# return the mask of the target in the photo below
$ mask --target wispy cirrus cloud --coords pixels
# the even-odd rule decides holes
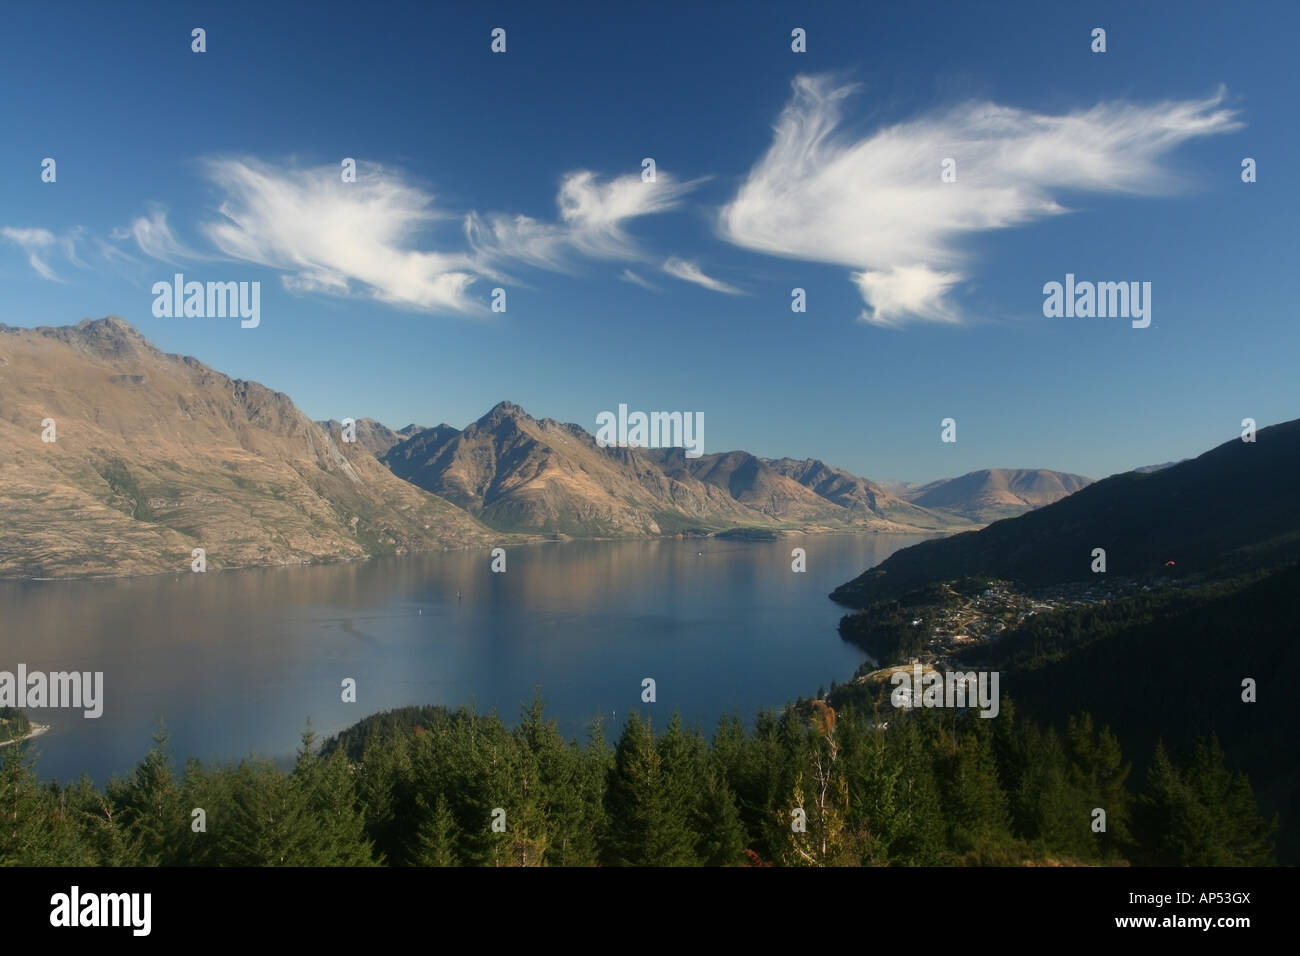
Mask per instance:
[[[644,182],[639,174],[624,175],[603,184],[598,182],[594,173],[583,171],[564,177],[557,200],[563,221],[570,231],[570,241],[582,254],[604,258],[627,258],[639,255],[637,248],[625,231],[624,224],[634,218],[659,213],[675,207],[682,196],[696,187],[698,181],[682,182],[665,172],[659,172],[654,182]]]
[[[559,220],[549,222],[522,215],[480,215],[474,212],[465,218],[465,232],[478,266],[491,275],[503,264],[518,262],[554,271],[572,271],[575,256],[603,259],[637,259],[645,257],[626,230],[627,223],[636,218],[666,211],[679,205],[681,197],[698,185],[698,181],[679,181],[666,172],[659,172],[654,182],[644,182],[639,174],[630,174],[601,183],[595,173],[583,170],[564,176],[556,196]]]
[[[655,291],[660,291],[658,287],[630,269],[625,268],[619,276],[621,280],[641,287],[648,290]]]
[[[962,242],[983,232],[1016,226],[1068,211],[1056,196],[1068,190],[1153,196],[1172,191],[1177,182],[1159,161],[1185,140],[1239,129],[1234,111],[1223,108],[1224,92],[1205,99],[1149,104],[1106,103],[1064,115],[1047,115],[981,101],[885,127],[861,138],[838,134],[844,100],[856,89],[825,76],[797,76],[793,96],[776,123],[774,141],[719,217],[720,233],[734,244],[773,255],[848,266],[866,304],[862,319],[883,326],[915,321],[958,322],[961,316],[948,294],[965,276],[961,269],[969,256]],[[941,160],[956,159],[957,182],[940,181]]]
[[[451,217],[435,208],[433,196],[392,169],[369,163],[355,182],[343,183],[338,166],[298,169],[278,167],[248,158],[209,159],[203,166],[210,179],[225,195],[218,209],[224,220],[204,224],[201,231],[227,257],[281,270],[286,288],[343,295],[364,294],[392,305],[426,311],[482,312],[483,305],[469,298],[466,291],[477,278],[466,253],[431,251],[417,247],[417,238],[434,223]]]
[[[626,227],[633,219],[674,208],[698,182],[683,182],[661,171],[651,183],[634,174],[603,181],[589,170],[565,175],[556,194],[557,218],[549,222],[522,216],[471,213],[463,218],[465,241],[450,249],[430,249],[426,234],[433,225],[451,222],[460,215],[437,207],[433,195],[395,169],[368,163],[355,182],[342,182],[338,167],[297,168],[240,156],[204,159],[200,169],[221,194],[218,219],[198,226],[211,247],[195,249],[178,238],[163,207],[153,204],[147,214],[95,241],[103,258],[126,263],[137,262],[118,245],[131,239],[147,258],[171,263],[224,257],[281,271],[281,283],[290,291],[341,296],[368,296],[395,306],[433,312],[484,312],[486,307],[467,293],[471,285],[483,278],[503,278],[505,268],[521,264],[562,272],[571,272],[578,258],[646,260]],[[4,235],[23,247],[34,269],[45,278],[60,282],[47,257],[62,240],[47,230],[9,228]],[[66,253],[73,264],[82,265],[70,245]],[[648,288],[656,287],[637,276],[631,279]]]
[[[570,271],[571,263],[567,229],[559,224],[540,220],[525,215],[481,214],[472,212],[465,217],[464,231],[476,269],[487,275],[500,278],[506,274],[500,270],[508,263],[517,263],[553,271]]]
[[[59,236],[49,229],[34,227],[5,227],[0,230],[0,236],[19,246],[27,256],[28,263],[37,274],[48,281],[64,282],[49,262],[52,256],[61,255],[69,264],[84,269],[86,265],[78,256],[76,247],[85,230],[82,226],[76,226]]]
[[[138,262],[136,258],[118,248],[110,242],[97,238],[93,240],[101,255],[106,260],[132,264]],[[120,240],[130,235],[129,231],[124,230],[115,230],[110,234],[110,238]]]
[[[741,289],[705,274],[696,263],[676,257],[671,257],[662,264],[663,271],[674,277],[703,287],[712,291],[734,295],[740,295],[744,294]]]
[[[146,255],[159,260],[175,264],[181,259],[196,259],[202,257],[176,238],[167,220],[166,210],[159,206],[154,206],[147,217],[135,218],[127,230],[114,230],[111,235],[115,239],[129,237],[134,239],[140,250]]]
[[[58,282],[62,281],[48,263],[48,253],[54,249],[56,244],[55,236],[50,230],[42,228],[26,228],[4,227],[0,234],[23,249],[27,256],[29,265],[43,278]]]

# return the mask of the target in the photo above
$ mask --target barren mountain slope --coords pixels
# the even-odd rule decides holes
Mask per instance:
[[[486,545],[500,538],[458,508],[397,478],[359,444],[343,445],[301,413],[286,396],[255,383],[229,379],[192,358],[163,354],[119,318],[109,318],[61,328],[15,329],[0,325],[0,575],[42,576],[189,571],[192,548],[205,548],[209,568],[353,558],[381,552]],[[42,442],[42,421],[53,418],[56,441]]]

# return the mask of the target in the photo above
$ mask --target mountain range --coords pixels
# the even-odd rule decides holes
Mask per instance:
[[[816,531],[854,529],[888,532],[943,531],[971,524],[959,516],[918,507],[862,479],[818,461],[767,460],[739,450],[687,459],[682,449],[599,447],[591,434],[578,425],[533,418],[511,402],[502,402],[462,431],[444,425],[422,431],[391,447],[381,458],[395,474],[463,508],[493,527],[504,530],[584,536],[655,535],[678,532],[706,533],[740,527],[791,528]]]
[[[511,402],[502,402],[462,432],[446,424],[417,432],[390,446],[380,458],[398,475],[468,510],[494,528],[524,532],[590,535],[659,534],[681,531],[708,532],[737,527],[902,532],[962,530],[1052,502],[1090,483],[1088,478],[1045,470],[985,470],[920,486],[905,486],[901,493],[814,459],[766,459],[740,450],[688,458],[681,449],[601,448],[581,426],[531,417]]]
[[[32,577],[188,571],[193,549],[204,548],[209,568],[341,560],[383,553],[485,546],[561,536],[607,537],[719,532],[734,529],[940,533],[959,531],[1066,496],[1088,480],[1049,471],[990,470],[896,492],[815,459],[764,459],[740,450],[687,458],[682,449],[603,448],[584,427],[529,415],[505,401],[462,430],[451,426],[390,428],[368,417],[355,421],[355,441],[344,441],[342,422],[312,422],[282,393],[223,375],[191,357],[163,353],[120,318],[110,317],[69,327],[0,328],[0,575]]]
[[[192,358],[162,353],[121,319],[109,318],[68,327],[0,330],[0,575],[29,577],[190,572],[192,549],[204,548],[208,569],[358,558],[377,553],[489,545],[502,537],[457,507],[396,477],[360,444],[342,444],[298,410],[286,395],[220,374]],[[53,442],[42,441],[43,422],[53,419]]]
[[[355,421],[355,441],[379,459],[392,447],[417,433],[426,430],[421,426],[410,424],[399,430],[395,430],[372,418],[362,418]],[[328,420],[315,423],[342,438],[343,423],[336,420]]]

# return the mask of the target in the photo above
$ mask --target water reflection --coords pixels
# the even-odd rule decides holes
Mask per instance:
[[[842,611],[825,597],[832,588],[920,537],[887,535],[830,535],[787,538],[776,542],[677,541],[568,542],[509,549],[506,574],[492,574],[487,551],[441,553],[319,567],[214,572],[103,582],[0,582],[0,668],[104,671],[104,716],[90,721],[71,711],[44,711],[31,715],[53,729],[39,741],[41,775],[66,779],[86,772],[99,781],[138,762],[160,720],[165,720],[176,755],[218,759],[290,754],[308,718],[319,733],[332,733],[369,713],[413,703],[475,704],[482,710],[497,709],[510,722],[537,685],[566,735],[581,735],[592,716],[640,708],[641,678],[655,677],[659,696],[652,713],[665,718],[674,708],[709,731],[720,714],[735,711],[745,717],[849,676],[863,655],[840,641],[834,628]],[[808,573],[790,572],[790,548],[808,550]],[[339,689],[345,676],[358,681],[358,703],[343,704]]]

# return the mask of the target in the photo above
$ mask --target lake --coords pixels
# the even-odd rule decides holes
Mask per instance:
[[[747,723],[763,707],[775,707],[849,677],[866,655],[840,639],[835,626],[844,610],[826,597],[833,588],[926,536],[840,534],[790,537],[770,543],[711,539],[566,542],[508,549],[506,573],[491,573],[487,551],[422,554],[339,565],[248,570],[102,581],[0,582],[0,671],[103,671],[103,716],[86,720],[79,710],[28,709],[28,717],[53,729],[35,741],[40,776],[66,780],[87,773],[98,783],[131,770],[149,748],[151,734],[164,719],[178,763],[190,756],[222,761],[254,754],[279,760],[290,756],[307,721],[324,737],[372,713],[412,704],[476,705],[483,712],[495,709],[512,725],[537,686],[565,736],[581,736],[597,714],[618,725],[632,708],[651,715],[660,726],[675,709],[710,735],[719,716],[736,711]],[[791,573],[791,550],[807,549],[807,573]],[[357,702],[342,702],[341,682],[349,676],[357,682]],[[656,703],[641,703],[642,680],[656,680]]]

